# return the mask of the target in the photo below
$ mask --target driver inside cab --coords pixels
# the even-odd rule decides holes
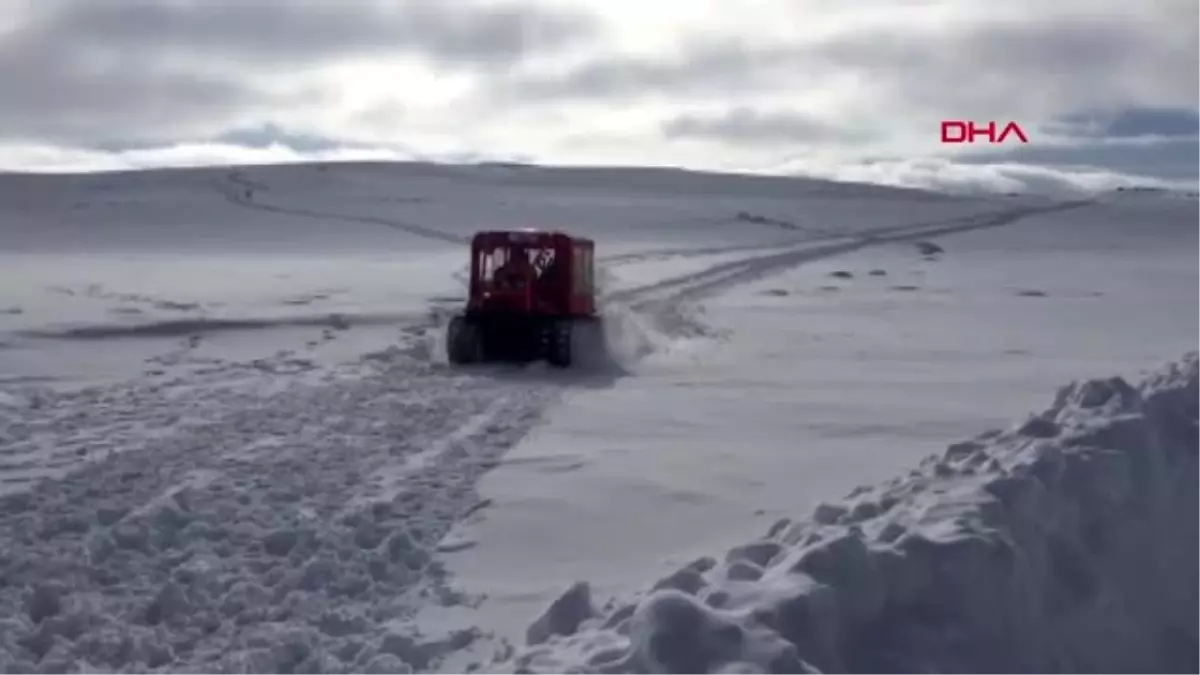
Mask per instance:
[[[535,271],[533,266],[528,260],[524,251],[513,251],[512,256],[495,271],[495,280],[499,286],[507,288],[518,288],[535,276]]]

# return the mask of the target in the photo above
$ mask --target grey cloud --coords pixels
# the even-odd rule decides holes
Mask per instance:
[[[1156,186],[1195,193],[1195,182],[1166,181],[1149,176],[1084,166],[1048,166],[1007,161],[961,162],[948,158],[923,157],[904,159],[887,159],[826,165],[807,163],[790,168],[794,175],[893,185],[958,193],[1034,193],[1060,196],[1066,194],[1084,195],[1113,190],[1123,186]]]
[[[205,139],[211,143],[260,150],[274,148],[285,148],[299,155],[313,155],[359,151],[364,152],[380,152],[393,153],[400,156],[417,156],[418,153],[406,145],[398,143],[364,143],[353,140],[309,133],[293,132],[272,123],[251,127],[239,127],[221,134],[215,138]],[[127,148],[115,148],[121,150],[131,149]]]
[[[905,134],[941,119],[1017,121],[1027,130],[1050,128],[1066,114],[1083,109],[1096,110],[1089,133],[1099,138],[1152,134],[1195,135],[1195,102],[1199,97],[1197,3],[1169,0],[1145,5],[1134,18],[1121,3],[1097,2],[1095,6],[1022,19],[965,22],[952,29],[901,25],[847,30],[804,44],[701,41],[687,44],[670,60],[604,56],[559,73],[521,73],[510,80],[503,94],[516,102],[591,101],[605,104],[650,98],[669,102],[692,97],[714,101],[775,95],[789,98],[828,84],[835,92],[842,78],[855,78],[862,84],[845,112],[857,119],[874,119],[875,126],[863,132]],[[849,130],[830,129],[783,113],[737,110],[710,117],[687,115],[668,120],[659,130],[667,138],[699,137],[743,145],[827,140],[833,146],[855,141]],[[1036,137],[1019,158],[1104,166],[1111,163],[1156,176],[1156,157],[1165,175],[1195,175],[1195,153],[1188,159],[1185,145],[1159,149],[1081,147],[1070,150],[1037,147]],[[1123,11],[1105,12],[1105,6]]]
[[[1200,134],[1200,114],[1195,110],[1149,109],[1127,110],[1111,122],[1106,135],[1112,137],[1136,137],[1146,135],[1181,136],[1192,136]]]
[[[28,19],[12,33],[0,35],[0,86],[5,102],[0,108],[0,137],[72,143],[173,140],[219,133],[231,124],[268,121],[271,113],[319,106],[332,93],[286,85],[342,59],[368,55],[423,58],[442,68],[477,67],[502,69],[514,62],[588,36],[596,25],[584,14],[541,9],[533,5],[409,0],[390,4],[365,0],[330,2],[286,2],[282,0],[180,2],[39,0]],[[272,89],[260,85],[268,76],[274,77]]]
[[[288,132],[277,125],[268,123],[257,127],[235,129],[220,135],[216,140],[219,142],[255,148],[265,148],[274,145],[281,145],[299,152],[318,152],[336,150],[346,146],[332,139],[321,136]]]
[[[25,36],[0,42],[0,91],[4,91],[4,105],[0,107],[0,137],[13,139],[115,141],[122,139],[161,138],[205,131],[213,121],[220,121],[234,109],[271,102],[298,104],[315,102],[303,92],[276,96],[257,90],[247,82],[205,73],[174,70],[155,61],[140,62],[118,57],[105,64],[66,46]]]
[[[765,111],[743,106],[733,108],[721,114],[712,116],[682,115],[670,119],[663,123],[660,130],[667,139],[693,138],[738,143],[772,145],[780,143],[861,142],[870,138],[865,132],[831,124],[799,113],[786,111]]]
[[[1170,180],[1195,180],[1200,177],[1200,110],[1192,108],[1134,107],[1107,111],[1087,111],[1067,114],[1038,130],[1035,142],[1020,146],[1009,145],[992,148],[981,146],[981,152],[958,158],[967,163],[1009,162],[1064,167],[1100,167],[1128,174],[1154,176]]]
[[[1128,174],[1153,176],[1171,180],[1195,180],[1200,178],[1200,141],[1194,138],[1167,138],[1148,143],[1116,143],[1099,140],[1073,146],[1023,145],[999,152],[957,157],[958,162],[970,163],[1013,162],[1034,165],[1069,167],[1100,167]]]
[[[365,54],[410,53],[443,64],[487,64],[512,62],[535,52],[589,36],[596,26],[587,15],[513,3],[496,5],[438,0],[406,0],[394,3],[347,0],[316,2],[208,0],[190,3],[148,2],[144,0],[105,0],[97,2],[51,2],[59,11],[44,13],[35,28],[48,38],[126,51],[165,54],[183,50],[187,55],[288,65]]]
[[[1044,127],[1045,131],[1068,138],[1120,138],[1131,139],[1145,137],[1190,137],[1200,135],[1200,110],[1184,108],[1139,108],[1110,112],[1082,112],[1065,115]]]
[[[671,57],[659,59],[625,56],[601,57],[562,72],[552,73],[525,73],[497,81],[494,88],[499,95],[512,100],[538,102],[545,99],[570,100],[659,97],[670,98],[683,94],[705,94],[718,97],[731,93],[758,90],[786,79],[803,77],[793,66],[804,56],[787,47],[751,46],[738,41],[706,41],[687,46]]]
[[[868,85],[869,106],[881,100],[914,108],[1002,109],[1013,105],[1064,102],[1063,109],[1080,109],[1080,100],[1125,104],[1144,98],[1191,102],[1197,98],[1197,24],[1195,3],[1170,2],[1162,5],[1147,4],[1148,20],[1136,22],[1097,10],[1075,15],[1065,13],[1017,22],[984,21],[936,30],[903,26],[846,31],[801,45],[708,40],[685,44],[671,60],[605,55],[562,72],[521,73],[503,84],[507,98],[540,102],[545,99],[602,100],[706,94],[717,98],[744,91],[803,92],[806,88],[850,75],[858,76]]]
[[[985,23],[952,33],[902,35],[866,32],[843,37],[820,47],[824,57],[844,68],[856,70],[871,80],[883,98],[905,101],[917,108],[1005,111],[1052,107],[1079,109],[1084,102],[1103,105],[1128,105],[1143,99],[1192,103],[1198,97],[1196,20],[1194,6],[1190,22],[1176,24],[1165,19],[1157,22],[1134,23],[1103,15],[1071,17],[1037,23]]]

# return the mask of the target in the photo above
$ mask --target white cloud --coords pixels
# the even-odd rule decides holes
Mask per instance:
[[[1195,181],[1173,181],[1086,167],[1054,167],[1005,162],[982,164],[967,164],[944,158],[932,157],[907,160],[881,160],[872,162],[825,164],[803,161],[790,162],[776,168],[786,173],[845,181],[881,184],[958,193],[1021,193],[1054,194],[1072,193],[1087,194],[1108,191],[1124,186],[1155,187],[1186,190],[1196,190]]]
[[[215,165],[238,165],[272,164],[317,161],[375,161],[412,159],[412,155],[384,149],[339,149],[322,151],[300,152],[278,144],[261,147],[219,143],[182,143],[175,145],[151,148],[115,151],[100,151],[42,145],[0,144],[0,170],[21,170],[35,172],[74,172],[131,170],[161,167],[193,167]]]
[[[941,119],[1017,121],[1041,150],[1108,140],[1061,138],[1062,119],[1082,113],[1113,116],[1123,110],[1145,108],[1194,110],[1198,103],[1196,0],[1012,0],[1003,4],[982,0],[746,0],[733,7],[725,0],[655,3],[642,0],[413,0],[402,3],[341,0],[334,12],[328,3],[215,0],[191,3],[41,0],[0,16],[0,79],[0,140],[9,144],[4,166],[91,165],[204,156],[241,157],[246,148],[210,144],[231,132],[269,126],[387,155],[405,147],[424,154],[524,155],[552,163],[664,164],[716,169],[783,166],[795,159],[871,177],[940,175],[936,183],[975,182],[1004,186],[1027,170],[992,168],[986,179],[946,177],[981,175],[978,155],[996,148],[948,148],[940,144]],[[1093,175],[1122,173],[1118,162],[1071,179],[1095,184]],[[921,160],[958,154],[970,165],[950,171],[950,160]],[[910,169],[884,170],[879,158]],[[1052,165],[1056,158],[1043,152],[1036,161]]]

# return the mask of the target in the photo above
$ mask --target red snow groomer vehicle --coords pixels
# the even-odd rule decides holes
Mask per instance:
[[[454,364],[508,361],[526,362],[543,359],[555,367],[568,367],[580,357],[577,352],[598,336],[594,278],[594,242],[553,230],[480,231],[472,238],[469,295],[465,311],[453,317],[449,325],[446,344],[448,360]]]

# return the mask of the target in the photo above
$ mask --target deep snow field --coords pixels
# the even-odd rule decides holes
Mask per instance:
[[[1030,197],[962,198],[873,186],[656,170],[352,164],[201,169],[78,176],[0,175],[0,669],[8,671],[371,672],[498,670],[645,672],[1197,670],[1196,358],[1198,289],[1196,200],[1155,193],[1116,193],[1073,203]],[[478,228],[557,227],[596,238],[612,365],[564,373],[539,366],[450,369],[443,360],[440,330],[463,297],[467,237]]]

